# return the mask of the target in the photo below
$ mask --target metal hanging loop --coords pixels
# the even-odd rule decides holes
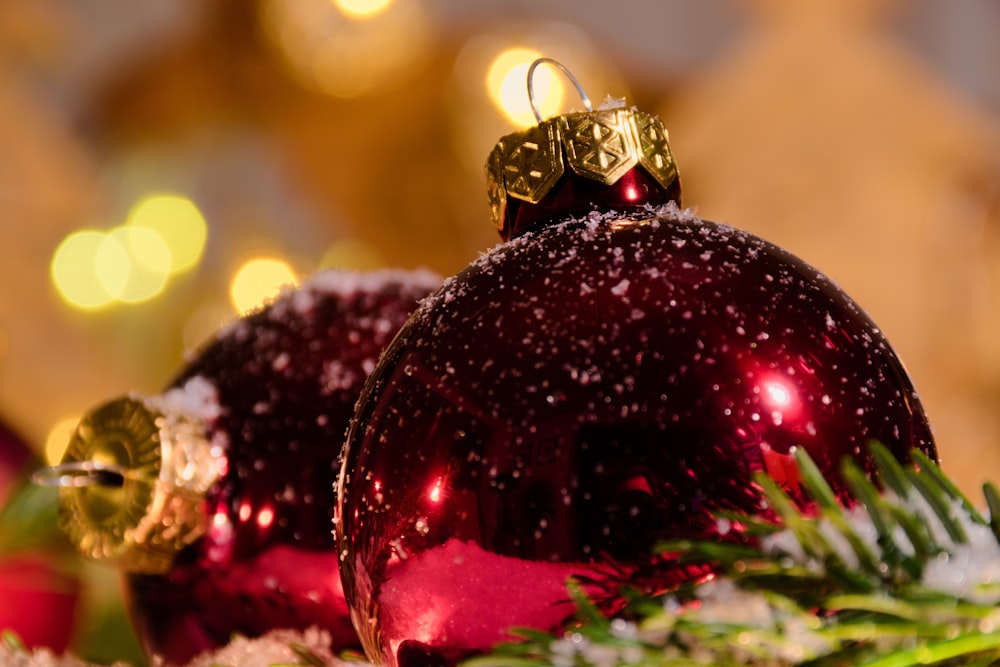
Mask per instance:
[[[119,465],[105,464],[92,461],[81,461],[58,464],[41,469],[33,473],[31,479],[33,483],[42,486],[68,488],[79,488],[96,485],[112,487],[121,487],[130,473],[127,469]]]
[[[582,86],[569,69],[559,62],[554,59],[547,57],[542,57],[533,61],[529,67],[527,75],[527,91],[530,105],[537,122],[542,122],[542,117],[537,107],[534,92],[533,78],[535,70],[539,65],[547,63],[559,69],[570,81],[576,89],[587,111],[592,112],[594,107]]]

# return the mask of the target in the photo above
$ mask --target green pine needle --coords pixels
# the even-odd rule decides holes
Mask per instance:
[[[983,516],[968,498],[964,495],[953,481],[923,452],[915,449],[911,452],[914,462],[928,481],[933,483],[951,499],[959,501],[969,518],[975,522],[984,525],[989,525],[989,521]]]
[[[1000,492],[994,483],[990,482],[983,485],[984,495],[990,515],[989,524],[996,539],[1000,542]]]
[[[907,499],[910,489],[910,484],[903,468],[887,448],[877,442],[871,442],[869,447],[878,469],[878,478],[886,488],[892,491],[900,498]]]
[[[466,661],[468,667],[671,667],[685,665],[800,667],[890,667],[1000,664],[1000,586],[989,582],[959,590],[937,590],[933,572],[941,573],[942,558],[976,549],[982,558],[1000,544],[1000,489],[991,483],[984,486],[986,517],[927,456],[913,451],[911,464],[901,465],[885,447],[873,442],[871,450],[882,492],[854,462],[845,462],[841,475],[855,507],[847,510],[804,450],[795,452],[803,490],[812,508],[807,515],[774,480],[762,474],[755,480],[775,520],[729,513],[719,516],[741,526],[751,544],[677,540],[657,546],[658,557],[712,566],[718,577],[708,583],[691,583],[659,598],[626,590],[627,606],[620,619],[607,619],[576,584],[570,583],[570,594],[579,609],[569,634],[558,638],[536,630],[518,630],[520,641],[499,646],[493,653]],[[980,572],[968,571],[962,574],[973,579]]]
[[[861,667],[907,667],[915,665],[925,665],[940,664],[946,660],[962,657],[973,657],[984,652],[1000,650],[1000,633],[990,635],[965,635],[941,641],[923,643],[915,648],[904,651],[899,651],[865,663]],[[989,656],[991,662],[983,664],[992,664],[1000,655],[994,653]]]

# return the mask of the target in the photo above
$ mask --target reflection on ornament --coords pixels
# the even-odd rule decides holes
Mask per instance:
[[[384,271],[367,274],[329,271],[315,274],[307,283],[224,328],[195,356],[163,394],[147,397],[132,395],[98,407],[80,421],[61,464],[38,474],[39,481],[60,486],[61,527],[85,555],[114,561],[120,567],[136,633],[150,655],[162,655],[171,664],[185,664],[198,652],[227,644],[234,633],[255,637],[276,628],[320,628],[330,633],[336,649],[357,644],[347,613],[331,531],[334,477],[342,440],[361,386],[381,352],[419,300],[441,282],[427,272]]]
[[[914,446],[935,456],[930,430],[910,381],[882,333],[854,302],[818,271],[779,248],[746,232],[703,220],[678,207],[679,181],[662,125],[641,112],[623,106],[561,116],[500,140],[487,165],[493,219],[507,240],[450,280],[414,314],[382,357],[359,401],[341,468],[336,517],[345,593],[369,659],[393,666],[440,665],[488,648],[516,624],[554,631],[569,612],[565,577],[578,576],[596,602],[609,612],[619,608],[621,585],[659,592],[707,573],[651,553],[655,543],[674,538],[742,539],[739,529],[720,534],[717,510],[762,511],[752,475],[770,471],[795,499],[801,499],[792,452],[805,447],[841,499],[847,496],[838,465],[847,456],[872,473],[867,442],[878,439],[902,460]],[[543,160],[525,160],[519,151],[545,146],[553,152]],[[558,172],[549,181],[537,165],[543,162]]]

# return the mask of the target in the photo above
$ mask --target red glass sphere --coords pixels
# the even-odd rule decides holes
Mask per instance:
[[[331,633],[334,650],[358,645],[343,596],[331,528],[334,485],[341,445],[360,389],[378,357],[422,297],[441,283],[428,273],[395,271],[366,274],[332,271],[318,274],[300,289],[285,294],[273,304],[227,327],[187,365],[170,387],[183,392],[201,384],[213,388],[216,417],[209,422],[206,437],[219,446],[221,476],[206,494],[204,506],[209,514],[207,534],[179,553],[165,574],[125,573],[124,586],[136,632],[149,654],[163,656],[170,664],[185,664],[199,652],[225,646],[234,634],[255,637],[277,628],[306,629],[314,625]]]
[[[600,214],[543,227],[500,245],[451,279],[414,314],[385,354],[362,394],[345,450],[335,517],[347,601],[370,659],[393,665],[442,664],[490,647],[515,625],[554,630],[572,611],[564,584],[569,575],[581,577],[592,596],[613,599],[622,582],[660,591],[699,574],[649,555],[655,543],[670,538],[718,538],[717,510],[761,511],[751,475],[766,470],[795,496],[798,482],[791,450],[804,447],[840,495],[839,464],[847,456],[872,471],[866,443],[877,439],[903,460],[914,446],[936,457],[929,425],[908,376],[883,335],[858,305],[819,272],[788,253],[750,234],[696,218],[672,205],[628,215]]]

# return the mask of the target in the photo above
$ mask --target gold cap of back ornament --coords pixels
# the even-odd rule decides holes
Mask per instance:
[[[505,218],[508,196],[537,205],[550,193],[568,169],[579,176],[610,186],[638,165],[680,205],[680,177],[669,143],[668,132],[660,119],[635,108],[626,107],[623,100],[610,100],[596,110],[577,79],[564,65],[551,58],[543,57],[530,64],[527,76],[527,89],[530,106],[537,122],[535,126],[501,137],[489,155],[485,166],[491,218],[498,230],[504,234],[508,222]],[[535,102],[533,76],[540,64],[549,64],[559,69],[574,85],[586,110],[556,116],[543,120]]]
[[[220,452],[213,451],[204,426],[197,418],[168,416],[151,401],[129,396],[107,402],[84,415],[73,434],[60,464],[37,471],[33,476],[34,483],[58,487],[59,526],[83,556],[100,560],[110,560],[126,571],[154,574],[167,571],[179,551],[203,535],[207,527],[205,494],[220,474]]]

